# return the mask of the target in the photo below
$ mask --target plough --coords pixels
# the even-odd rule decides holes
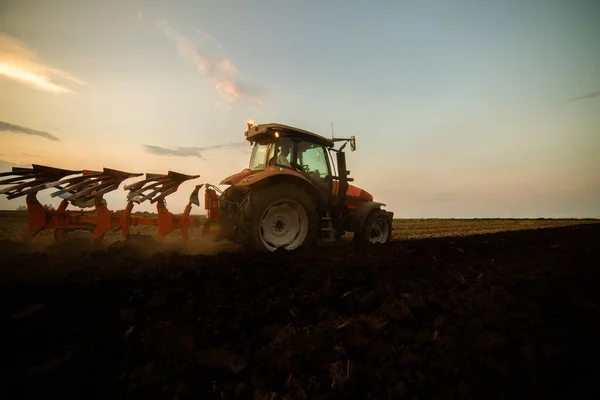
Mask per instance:
[[[158,226],[155,238],[160,241],[175,230],[180,229],[184,241],[190,240],[189,229],[201,226],[199,220],[191,216],[192,204],[199,206],[199,191],[205,184],[195,186],[183,213],[178,215],[171,213],[166,206],[166,197],[176,192],[181,184],[189,180],[196,179],[200,175],[187,175],[171,171],[166,174],[157,174],[147,173],[143,180],[124,186],[124,190],[128,191],[126,208],[122,210],[113,211],[108,208],[104,195],[117,189],[126,180],[144,175],[143,173],[133,173],[105,168],[101,171],[84,170],[80,171],[62,169],[35,164],[30,168],[13,167],[11,172],[0,173],[0,193],[6,195],[9,200],[25,196],[29,217],[28,224],[23,234],[24,240],[29,240],[45,229],[54,229],[54,240],[61,240],[69,232],[80,230],[91,231],[93,242],[100,242],[106,233],[120,229],[125,240],[130,234],[130,227],[140,225]],[[146,202],[156,203],[158,217],[141,217],[132,215],[134,205]],[[48,189],[55,189],[50,197],[63,199],[56,210],[48,209],[41,204],[37,198],[38,192]],[[92,207],[94,210],[67,210],[69,204],[82,209]],[[207,194],[213,193],[207,187]]]

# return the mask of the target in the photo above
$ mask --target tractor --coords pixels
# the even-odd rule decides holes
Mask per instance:
[[[182,183],[200,177],[171,171],[166,174],[146,173],[145,179],[123,186],[128,193],[126,209],[114,211],[109,208],[104,195],[118,189],[124,181],[144,175],[107,168],[101,170],[69,170],[34,164],[31,168],[13,167],[11,172],[0,172],[0,195],[6,195],[8,199],[25,198],[29,219],[23,234],[24,240],[30,240],[44,229],[53,229],[55,240],[61,240],[71,232],[81,230],[92,232],[92,241],[100,242],[108,232],[120,230],[125,240],[129,237],[131,227],[143,225],[157,226],[156,240],[161,240],[175,230],[180,230],[184,241],[190,240],[189,228],[202,227],[199,218],[191,214],[192,205],[199,206],[199,190],[204,187],[206,218],[202,231],[202,235],[212,235],[211,228],[218,224],[215,240],[228,239],[250,250],[267,251],[285,250],[289,251],[309,247],[317,242],[327,243],[340,240],[347,232],[351,232],[355,241],[366,243],[387,243],[391,238],[393,213],[382,209],[386,204],[373,201],[373,196],[361,188],[351,185],[344,150],[348,142],[352,151],[356,149],[356,138],[327,138],[308,131],[277,123],[256,125],[249,120],[245,134],[249,145],[253,147],[248,168],[222,180],[220,184],[229,186],[223,191],[213,184],[196,185],[182,214],[174,214],[166,208],[166,198],[177,191]],[[55,191],[50,196],[63,199],[56,210],[46,209],[37,198],[38,192],[48,189]],[[156,203],[158,217],[142,217],[133,213],[134,206],[145,202]],[[69,205],[82,209],[93,206],[93,210],[67,209]],[[344,142],[337,150],[335,144]]]
[[[207,211],[207,220],[204,231],[208,232],[211,224],[219,224],[216,241],[227,239],[250,250],[267,251],[271,252],[282,249],[290,251],[309,247],[317,242],[325,243],[338,241],[348,232],[352,232],[354,241],[366,243],[385,243],[391,240],[393,213],[382,209],[386,204],[373,201],[373,196],[365,190],[350,184],[354,179],[349,177],[344,150],[348,142],[352,151],[357,150],[355,137],[330,139],[312,132],[279,123],[257,124],[248,120],[245,136],[252,150],[248,167],[222,180],[219,185],[229,185],[222,191],[209,183],[205,188],[205,207]],[[335,144],[344,142],[337,150]]]

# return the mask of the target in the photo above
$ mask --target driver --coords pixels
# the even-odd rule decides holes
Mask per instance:
[[[290,152],[289,144],[285,142],[281,144],[279,155],[277,159],[277,164],[278,164],[291,168],[291,165],[287,158]]]

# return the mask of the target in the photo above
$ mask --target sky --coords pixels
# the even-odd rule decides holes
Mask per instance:
[[[558,0],[451,1],[437,0],[344,1],[138,0],[3,0],[0,4],[0,171],[33,163],[71,169],[113,168],[131,172],[165,173],[170,170],[199,176],[166,200],[172,212],[182,212],[194,184],[215,183],[247,166],[250,152],[243,135],[246,121],[283,123],[331,136],[345,137],[356,135],[357,151],[346,153],[354,184],[368,191],[399,218],[600,218],[600,1]],[[112,209],[124,208],[126,193],[120,189],[105,197]],[[0,196],[0,209],[15,208],[25,203]],[[44,203],[59,204],[44,191],[39,197]]]

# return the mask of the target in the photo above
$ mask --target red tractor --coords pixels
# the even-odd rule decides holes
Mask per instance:
[[[205,207],[207,211],[207,232],[211,223],[220,223],[216,240],[229,239],[251,250],[274,251],[278,249],[293,250],[309,246],[318,241],[327,242],[339,240],[346,232],[353,232],[354,240],[369,243],[385,243],[391,240],[393,213],[381,209],[385,204],[373,201],[373,196],[365,190],[348,183],[354,180],[348,177],[344,149],[349,141],[352,152],[356,150],[355,137],[330,139],[308,131],[276,123],[255,125],[249,120],[245,137],[253,147],[249,167],[224,179],[220,184],[230,186],[222,192],[212,184],[206,187]],[[344,142],[340,148],[335,149],[335,143]],[[333,152],[337,163],[337,173],[333,160]]]

